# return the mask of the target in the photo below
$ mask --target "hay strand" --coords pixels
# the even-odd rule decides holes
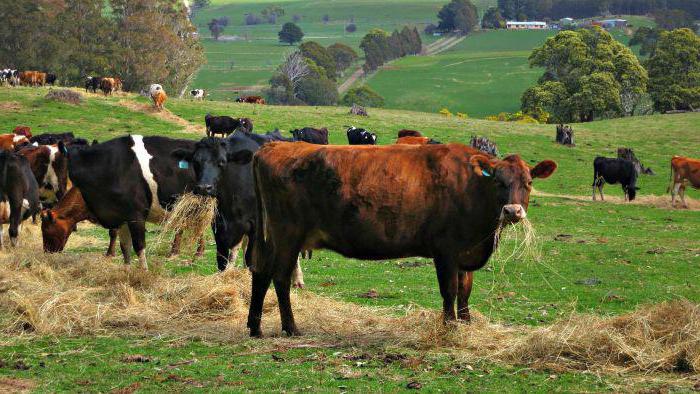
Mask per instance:
[[[191,248],[203,236],[210,227],[216,214],[217,206],[217,200],[213,197],[201,196],[190,193],[185,193],[179,197],[166,217],[161,224],[161,231],[155,238],[153,243],[156,248],[170,243],[170,235],[181,233],[181,243],[184,247]]]

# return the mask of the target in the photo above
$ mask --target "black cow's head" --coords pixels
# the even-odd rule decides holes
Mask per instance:
[[[491,186],[495,188],[497,206],[502,207],[500,213],[500,219],[508,223],[516,223],[526,217],[529,203],[529,198],[532,187],[532,179],[537,178],[548,178],[557,168],[556,163],[550,160],[545,160],[532,167],[528,166],[518,155],[512,155],[501,160],[485,155],[477,154],[470,157],[469,161],[476,177],[490,180]]]
[[[195,146],[194,150],[178,149],[172,152],[172,156],[178,160],[178,166],[181,168],[186,168],[191,165],[193,167],[196,177],[196,184],[194,188],[194,193],[200,195],[215,196],[217,193],[217,185],[224,171],[229,164],[238,165],[243,165],[250,162],[253,155],[252,151],[245,149],[236,149],[226,140],[211,137],[207,137],[198,142]]]

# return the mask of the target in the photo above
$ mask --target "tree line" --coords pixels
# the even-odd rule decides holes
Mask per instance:
[[[410,28],[406,25],[401,31],[395,30],[390,36],[387,32],[376,28],[371,30],[361,39],[360,48],[364,51],[365,57],[365,63],[362,67],[366,73],[374,71],[387,62],[408,55],[417,54],[421,52],[422,48],[422,41],[416,28]]]
[[[58,75],[61,83],[68,85],[81,85],[87,75],[120,76],[125,90],[138,90],[149,83],[160,83],[167,89],[178,91],[186,86],[188,81],[204,61],[203,51],[196,35],[196,30],[187,17],[187,11],[179,0],[15,0],[11,6],[0,7],[0,38],[0,66],[26,70],[49,71]]]
[[[607,14],[646,15],[665,10],[681,10],[691,15],[695,18],[700,18],[700,0],[498,0],[498,9],[503,18],[511,20],[559,19],[565,17],[584,18]]]

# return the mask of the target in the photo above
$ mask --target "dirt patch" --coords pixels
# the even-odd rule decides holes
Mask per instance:
[[[204,125],[196,125],[191,123],[172,113],[166,108],[161,111],[159,111],[149,104],[140,103],[129,100],[119,100],[118,105],[125,107],[133,111],[142,112],[168,122],[176,124],[184,128],[186,132],[204,135],[206,134],[206,129]]]
[[[636,199],[630,202],[625,201],[623,197],[613,196],[605,196],[605,201],[601,201],[598,197],[597,203],[627,204],[651,206],[662,209],[686,209],[681,207],[680,200],[677,198],[676,207],[671,206],[671,196],[669,195],[660,196],[656,195],[637,196]],[[590,196],[581,196],[566,194],[556,194],[533,190],[532,195],[534,196],[563,198],[583,202],[593,202]],[[686,195],[686,201],[688,205],[687,210],[696,211],[700,211],[700,201],[690,198]]]
[[[8,102],[0,102],[0,110],[5,111],[18,111],[22,109],[22,105],[18,102],[14,101],[10,101]]]
[[[32,380],[7,377],[0,377],[0,392],[5,393],[28,393],[36,387],[36,383]]]

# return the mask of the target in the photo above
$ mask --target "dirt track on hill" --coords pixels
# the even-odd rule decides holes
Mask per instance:
[[[118,105],[125,107],[133,111],[141,112],[168,122],[176,124],[183,127],[186,132],[194,133],[202,135],[206,134],[205,126],[193,124],[178,116],[172,113],[166,108],[162,111],[158,111],[149,104],[138,103],[130,100],[119,100]]]

